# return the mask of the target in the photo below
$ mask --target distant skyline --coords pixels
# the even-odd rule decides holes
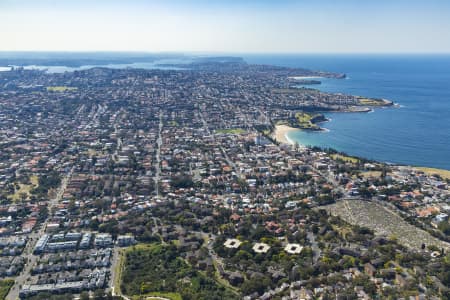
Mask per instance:
[[[0,0],[0,51],[112,51],[234,53],[450,53],[450,1],[444,0],[386,0],[372,1],[350,0],[322,0],[306,1],[280,0],[276,1],[260,0],[230,0],[226,1],[212,0],[158,0],[152,1],[132,0]]]

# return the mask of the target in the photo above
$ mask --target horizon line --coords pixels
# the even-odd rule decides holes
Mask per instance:
[[[402,52],[398,51],[392,52],[325,52],[319,51],[315,52],[311,51],[301,51],[297,52],[293,51],[279,52],[267,52],[245,51],[238,51],[234,52],[228,51],[184,51],[180,50],[174,51],[158,51],[136,50],[0,50],[0,53],[68,53],[66,54],[75,53],[83,54],[106,53],[129,54],[176,54],[180,55],[183,54],[208,55],[212,54],[229,55],[238,55],[242,54],[247,55],[450,55],[450,51],[410,52]]]

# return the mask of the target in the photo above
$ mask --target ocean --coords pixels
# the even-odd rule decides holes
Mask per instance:
[[[331,121],[321,125],[329,131],[321,132],[296,131],[289,133],[288,137],[300,144],[328,147],[353,155],[386,162],[411,165],[450,169],[450,55],[248,55],[243,58],[250,63],[269,64],[293,67],[305,67],[311,69],[347,73],[348,79],[322,79],[322,84],[311,86],[323,91],[334,92],[388,99],[398,103],[401,107],[377,109],[370,113],[324,113]]]

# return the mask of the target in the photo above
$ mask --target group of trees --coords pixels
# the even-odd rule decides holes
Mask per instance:
[[[59,173],[58,172],[53,170],[46,174],[40,176],[38,182],[38,186],[31,190],[31,194],[35,195],[38,198],[46,198],[49,190],[52,189],[56,188],[60,185],[61,181],[61,177]]]
[[[194,181],[193,183],[192,177],[186,174],[182,174],[182,175],[172,177],[171,180],[171,184],[173,188],[177,189],[182,188],[187,189],[185,188],[190,188],[194,186]]]
[[[125,265],[122,276],[122,283],[121,288],[123,293],[127,295],[142,295],[147,294],[151,295],[152,292],[163,293],[176,293],[180,295],[182,299],[237,299],[236,295],[217,283],[211,278],[209,278],[195,270],[180,257],[181,254],[173,244],[169,245],[156,244],[134,246],[125,252]]]
[[[8,279],[4,280],[0,280],[0,299],[6,299],[6,297],[9,291],[14,284],[14,280]]]

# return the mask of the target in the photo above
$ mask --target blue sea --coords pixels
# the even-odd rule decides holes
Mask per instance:
[[[388,99],[400,104],[399,108],[376,109],[373,113],[328,113],[324,114],[332,121],[321,124],[330,131],[322,132],[294,131],[288,137],[304,145],[313,145],[332,148],[353,155],[394,163],[450,169],[450,55],[254,55],[244,56],[246,62],[294,67],[305,67],[311,69],[347,73],[348,79],[322,79],[322,85],[312,87],[329,92],[334,92]]]

